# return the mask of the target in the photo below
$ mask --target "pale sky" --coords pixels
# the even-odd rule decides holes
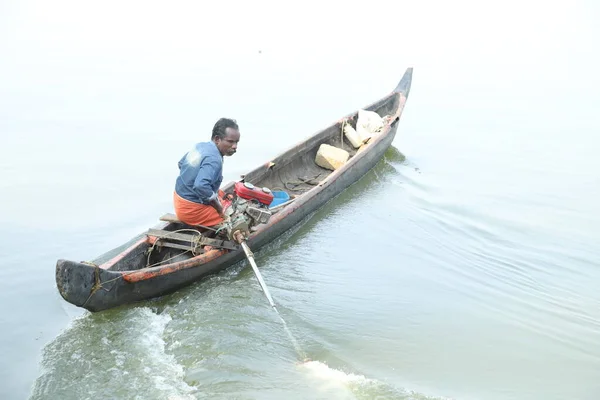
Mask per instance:
[[[28,55],[19,52],[23,48],[51,57],[66,52],[77,52],[81,57],[100,52],[112,57],[130,54],[153,54],[175,62],[206,62],[203,56],[253,54],[261,50],[265,56],[274,55],[280,61],[299,67],[315,58],[326,60],[365,58],[375,62],[384,57],[401,58],[428,66],[436,65],[442,59],[453,59],[455,63],[470,62],[474,57],[491,59],[505,66],[518,64],[522,58],[552,60],[552,54],[561,49],[571,54],[593,47],[593,8],[584,2],[525,0],[509,0],[491,3],[473,0],[445,1],[423,1],[383,0],[343,2],[331,1],[285,2],[268,0],[215,2],[211,1],[95,1],[57,0],[52,2],[3,0],[2,39],[5,54],[27,59]],[[510,54],[510,59],[497,56]]]
[[[20,187],[24,198],[38,187],[20,184],[43,167],[54,177],[45,184],[52,190],[61,183],[69,187],[79,170],[68,165],[97,165],[113,169],[109,156],[124,163],[105,175],[106,185],[118,190],[125,163],[137,151],[140,138],[156,140],[145,149],[166,158],[154,170],[163,171],[164,193],[170,193],[171,178],[182,149],[220,115],[235,116],[244,124],[244,152],[226,170],[232,177],[272,155],[272,149],[256,139],[279,134],[278,149],[294,143],[345,113],[377,99],[394,87],[406,67],[414,66],[415,73],[409,106],[420,130],[432,125],[438,129],[452,115],[455,121],[479,122],[492,139],[497,121],[547,131],[554,127],[555,135],[564,135],[561,127],[585,126],[582,135],[591,135],[596,107],[599,80],[597,6],[581,1],[508,0],[490,3],[473,0],[444,1],[378,0],[357,2],[205,1],[162,1],[0,0],[0,134],[5,139],[0,147],[0,189]],[[139,154],[137,159],[141,164],[152,154]],[[22,165],[23,159],[33,160],[28,170]],[[140,174],[132,163],[132,180]],[[109,147],[117,139],[120,146]]]

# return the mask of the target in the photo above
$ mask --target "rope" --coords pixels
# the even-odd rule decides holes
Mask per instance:
[[[82,307],[86,307],[85,306],[91,298],[99,289],[103,289],[107,291],[111,291],[109,290],[104,288],[100,280],[99,273],[100,269],[98,265],[91,263],[86,263],[86,264],[95,266],[94,267],[94,272],[95,280],[93,285],[91,289],[90,288],[90,293],[87,299],[83,304]],[[104,282],[107,283],[109,282]]]
[[[102,289],[108,292],[113,289],[106,289],[103,285],[113,282],[137,271],[136,270],[121,274],[117,277],[103,282],[100,279],[100,267],[95,263],[87,261],[82,261],[81,263],[94,267],[94,283],[91,288],[89,296],[83,304],[82,307],[84,307],[98,290]],[[145,268],[153,267],[169,261],[183,254],[190,252],[195,256],[195,249],[197,246],[198,241],[196,240],[190,242],[190,249],[182,253],[150,265],[149,262],[150,256],[159,240],[158,240],[153,243],[152,247],[148,251],[147,264]],[[198,240],[202,235],[199,231],[192,229],[180,229],[172,232],[172,233],[187,232],[192,232],[198,235]],[[194,242],[197,244],[194,246]]]
[[[196,230],[187,228],[183,228],[171,232],[172,234],[176,233],[185,232],[192,232],[193,234],[197,234],[197,239],[193,238],[190,242],[190,249],[185,251],[185,252],[174,256],[164,260],[158,262],[151,265],[150,262],[150,257],[153,251],[160,239],[156,240],[148,251],[146,267],[147,268],[153,267],[161,264],[171,260],[181,255],[181,254],[185,254],[189,251],[195,256],[197,255],[196,250],[198,246],[199,240],[202,236],[200,232]],[[166,235],[163,239],[170,237]]]
[[[216,236],[217,234],[218,236],[219,232],[221,232],[224,228],[225,230],[226,226],[224,224],[220,226],[215,232],[215,238]]]
[[[194,250],[190,249],[191,250],[187,250],[182,253],[176,255],[172,257],[165,259],[153,264],[147,264],[145,268],[149,268],[157,266],[161,264],[169,261],[179,256],[188,253],[186,252],[190,252],[195,256],[197,255]],[[148,259],[149,261],[149,256]],[[131,271],[134,272],[136,271]]]
[[[318,173],[318,174],[311,178],[303,177],[298,177],[298,181],[289,181],[284,183],[284,185],[287,189],[291,191],[295,191],[297,187],[304,184],[308,185],[315,186],[319,184],[319,181],[315,180],[323,173]],[[295,186],[290,188],[290,187],[287,185],[293,185]]]

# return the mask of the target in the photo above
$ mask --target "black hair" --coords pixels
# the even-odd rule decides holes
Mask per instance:
[[[239,130],[236,120],[227,118],[220,118],[215,124],[213,128],[212,133],[211,139],[213,140],[217,137],[224,139],[226,133],[226,129],[229,128]]]

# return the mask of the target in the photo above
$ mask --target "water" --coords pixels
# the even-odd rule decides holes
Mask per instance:
[[[553,3],[508,1],[482,4],[472,1],[384,2],[282,6],[261,2],[202,6],[195,3],[105,2],[96,5],[62,0],[51,4],[31,0],[0,3],[0,223],[2,264],[0,394],[1,399],[169,398],[174,399],[301,399],[597,399],[600,395],[600,249],[600,181],[598,100],[597,6],[589,2]],[[155,224],[162,213],[172,211],[171,196],[178,158],[194,142],[206,139],[215,120],[224,115],[239,119],[242,135],[238,154],[226,160],[225,182],[233,179],[342,116],[390,92],[408,66],[415,67],[413,87],[392,148],[370,174],[256,256],[257,264],[287,326],[311,361],[302,363],[281,322],[267,302],[247,262],[163,298],[92,315],[63,302],[54,285],[55,259],[89,260]]]
[[[247,261],[249,262],[258,281],[270,305],[277,314],[290,341],[294,347],[299,358],[303,362],[309,361],[298,343],[298,342],[290,330],[285,320],[278,311],[267,286],[258,267],[255,262],[253,253],[245,242],[241,242],[241,245],[246,256]]]

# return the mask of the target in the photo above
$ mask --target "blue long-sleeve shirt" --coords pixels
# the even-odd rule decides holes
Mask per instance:
[[[175,189],[176,193],[181,197],[185,199],[196,203],[207,204],[216,197],[223,178],[222,173],[223,158],[214,142],[210,141],[196,144],[193,149],[184,155],[178,163],[180,173],[176,180]]]

